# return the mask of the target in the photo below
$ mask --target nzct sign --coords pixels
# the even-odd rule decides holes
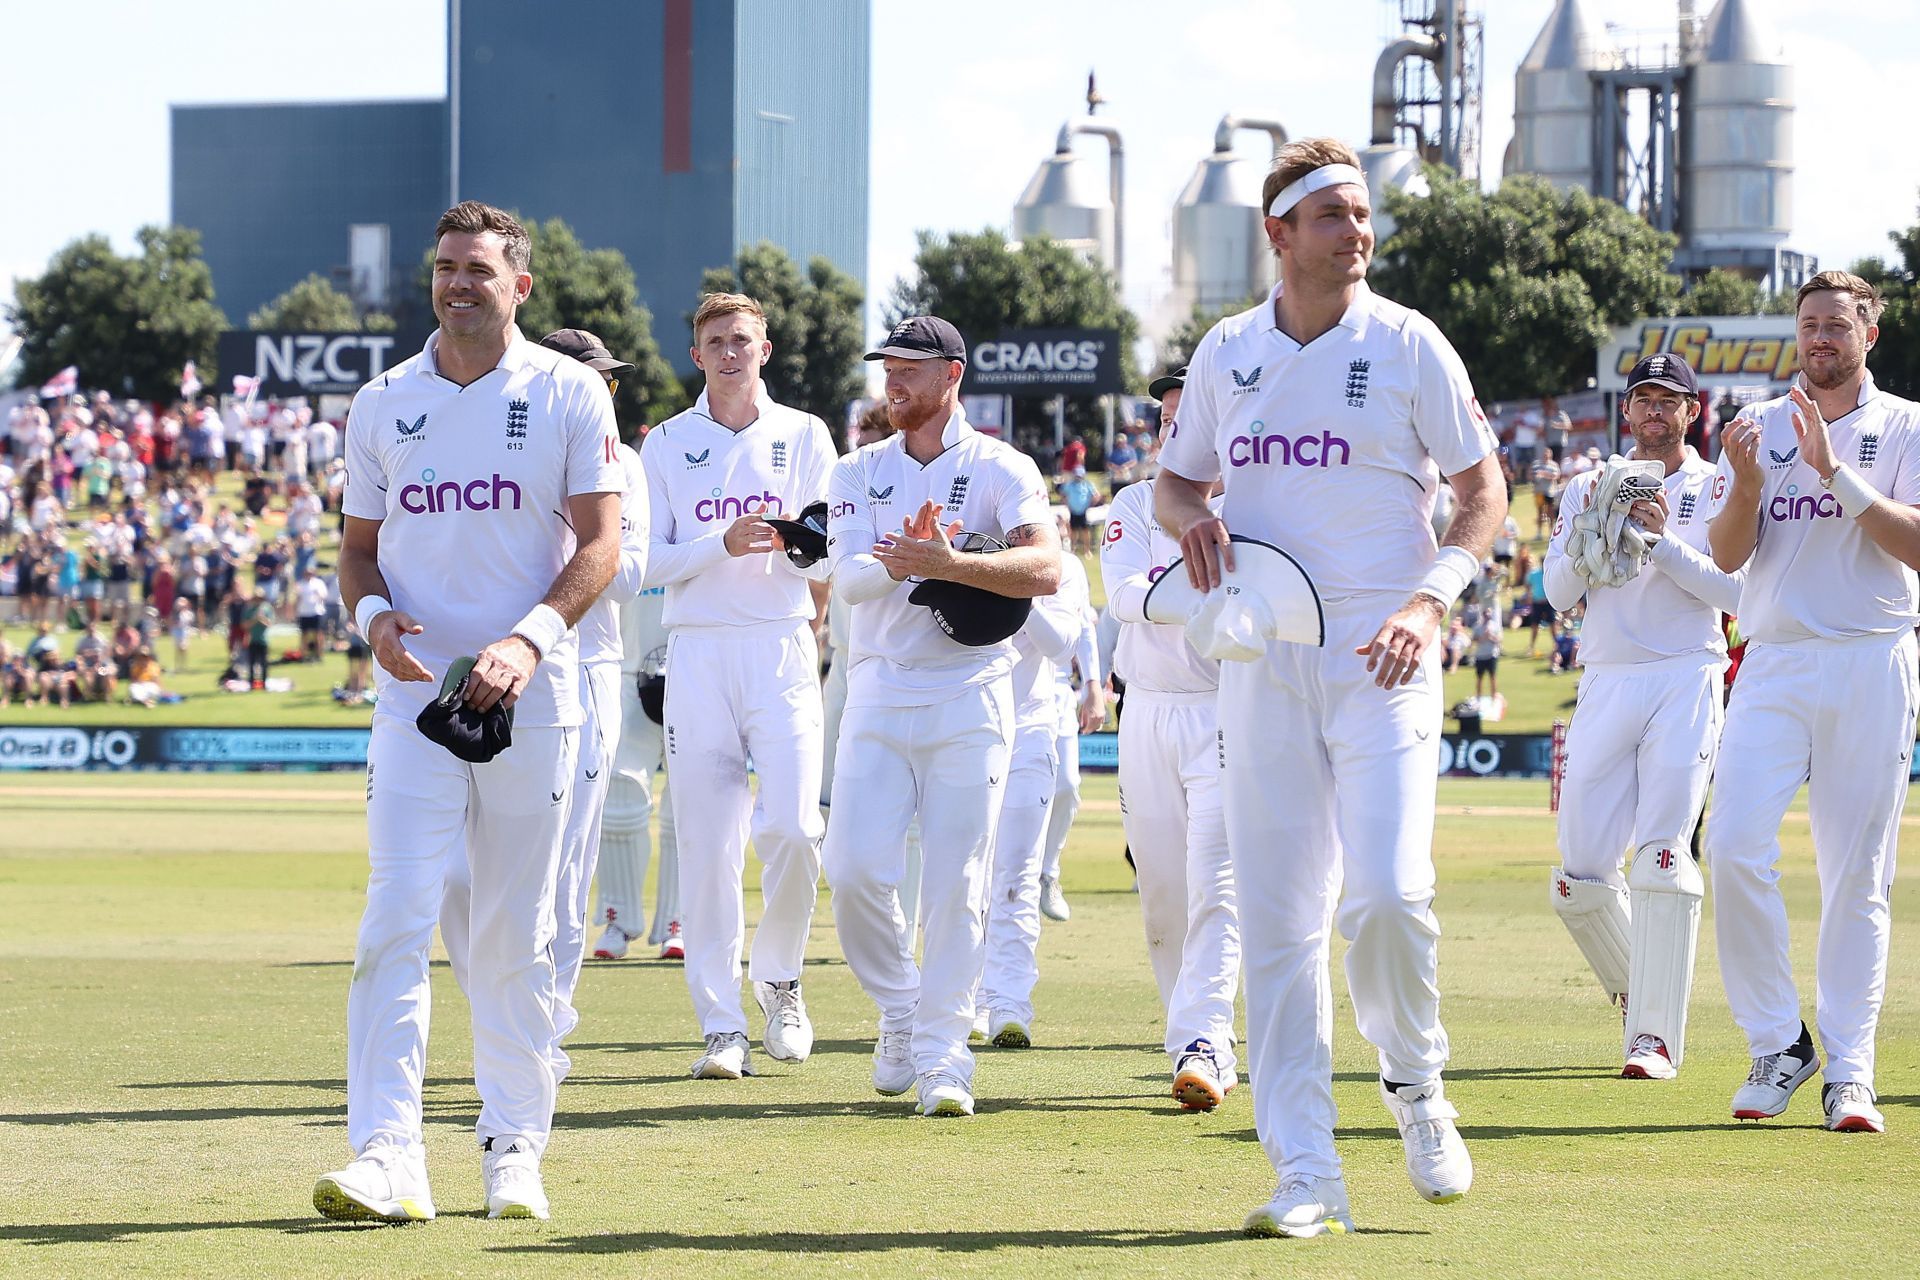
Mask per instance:
[[[1120,332],[1113,330],[1061,329],[1013,330],[971,345],[962,391],[970,395],[1052,396],[1058,394],[1093,397],[1121,391]]]
[[[233,331],[220,334],[217,359],[223,377],[259,378],[259,395],[267,397],[351,393],[393,364],[418,350],[422,343],[403,339],[393,333],[348,333],[280,331]]]

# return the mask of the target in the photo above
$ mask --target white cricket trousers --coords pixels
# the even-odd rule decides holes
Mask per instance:
[[[648,930],[643,896],[651,850],[649,826],[654,810],[653,781],[656,773],[664,773],[664,729],[647,715],[638,695],[636,672],[621,673],[621,731],[603,817],[593,924],[616,924],[628,935],[638,937],[644,929],[650,942],[657,945],[665,940],[669,923],[679,920],[677,844],[670,797],[663,785],[659,806],[659,869],[654,917]]]
[[[1412,683],[1388,690],[1376,687],[1356,647],[1367,643],[1406,597],[1379,592],[1326,604],[1323,648],[1277,643],[1255,663],[1222,662],[1218,707],[1226,829],[1235,873],[1257,1135],[1278,1172],[1330,1178],[1341,1171],[1333,1140],[1331,930],[1336,922],[1347,942],[1347,979],[1359,1030],[1378,1050],[1381,1077],[1401,1086],[1437,1079],[1448,1057],[1448,1039],[1440,1024],[1432,838],[1442,712],[1438,644],[1430,646]]]
[[[1558,845],[1567,875],[1625,890],[1622,859],[1648,842],[1663,841],[1682,851],[1689,846],[1707,794],[1722,723],[1722,674],[1726,665],[1717,655],[1699,654],[1650,663],[1589,666],[1581,675],[1576,710],[1568,730],[1558,826]]]
[[[804,620],[783,620],[744,627],[676,628],[669,637],[665,707],[668,771],[679,847],[686,978],[702,1036],[748,1030],[740,995],[740,968],[745,943],[744,874],[748,832],[761,863],[763,904],[748,971],[755,983],[799,980],[818,890],[823,825],[819,809],[822,721],[817,652],[810,625]],[[750,755],[758,782],[757,796],[749,787],[747,761]]]
[[[918,1074],[949,1073],[971,1086],[974,1059],[967,1045],[975,989],[983,969],[985,915],[991,859],[1010,761],[1013,714],[1010,680],[1004,678],[957,691],[944,702],[917,707],[848,706],[842,725],[824,859],[841,946],[854,976],[878,1007],[881,1030],[911,1029],[914,1061]],[[899,889],[905,870],[907,828],[917,813],[923,853],[920,897],[923,961],[916,967]]]
[[[1873,1082],[1876,1028],[1885,991],[1898,828],[1909,784],[1916,704],[1916,645],[1912,631],[1841,640],[1750,646],[1734,685],[1721,750],[1708,843],[1720,964],[1731,1013],[1756,1058],[1788,1048],[1797,1038],[1803,1016],[1788,953],[1788,922],[1780,884],[1779,827],[1801,783],[1809,782],[1809,814],[1821,895],[1816,962],[1816,1019],[1829,1082]]]
[[[579,758],[568,817],[564,830],[556,890],[556,930],[554,950],[556,972],[555,1063],[564,1078],[567,1060],[559,1045],[578,1025],[579,1015],[573,1003],[584,957],[591,888],[599,858],[602,821],[621,732],[621,673],[619,660],[582,666],[582,709]]]
[[[419,1150],[422,1137],[422,1085],[430,1007],[429,950],[450,869],[464,850],[472,874],[465,985],[472,1008],[475,1083],[481,1098],[478,1138],[519,1136],[543,1152],[550,1132],[557,1083],[551,1055],[554,1038],[554,900],[561,839],[578,745],[577,729],[515,728],[512,747],[484,765],[469,764],[422,737],[413,724],[393,715],[373,716],[367,781],[370,877],[348,1000],[348,1130],[356,1154],[379,1142]]]
[[[1053,748],[1055,759],[1055,787],[1048,820],[1042,869],[1041,875],[1055,880],[1059,878],[1063,851],[1081,803],[1080,790],[1080,743],[1077,728],[1074,732],[1058,735],[1054,740]]]
[[[1165,1049],[1175,1061],[1187,1045],[1204,1038],[1211,1044],[1223,1069],[1236,1067],[1233,1030],[1234,1002],[1240,977],[1241,945],[1232,864],[1229,856],[1218,759],[1216,693],[1159,692],[1129,685],[1119,741],[1120,801],[1123,825],[1137,870],[1148,953],[1166,1019]]]
[[[824,712],[823,775],[820,803],[830,809],[832,785],[841,725],[848,695],[847,669],[851,664],[851,655],[843,649],[835,652],[822,687]],[[919,890],[922,859],[917,822],[910,824],[906,840],[906,869],[898,889],[901,900],[906,904],[907,942],[910,952],[917,944]]]
[[[1038,979],[1037,948],[1041,931],[1040,886],[1044,845],[1055,788],[1055,730],[1051,716],[1039,723],[1017,727],[993,849],[985,943],[986,949],[978,1007],[1009,1015],[1030,1028],[1034,1017],[1032,993]]]

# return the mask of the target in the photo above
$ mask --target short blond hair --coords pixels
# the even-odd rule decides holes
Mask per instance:
[[[757,325],[764,340],[767,334],[766,316],[761,306],[754,298],[738,293],[710,293],[702,298],[693,316],[692,327],[693,338],[697,346],[704,325],[714,319],[741,314],[750,316]]]
[[[1884,309],[1885,301],[1879,290],[1865,279],[1851,272],[1840,270],[1831,270],[1818,273],[1801,286],[1796,295],[1796,315],[1800,306],[1809,295],[1820,292],[1835,291],[1847,294],[1854,300],[1857,314],[1863,326],[1871,327],[1876,325]]]
[[[1360,162],[1353,149],[1339,139],[1330,137],[1315,137],[1286,143],[1280,149],[1263,183],[1261,201],[1262,212],[1271,207],[1276,196],[1283,190],[1310,172],[1328,165],[1343,164],[1359,168]],[[1294,226],[1294,211],[1290,209],[1281,219]]]

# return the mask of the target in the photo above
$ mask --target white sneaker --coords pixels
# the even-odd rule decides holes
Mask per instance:
[[[660,945],[659,958],[663,960],[679,960],[684,961],[685,953],[680,923],[676,920],[668,923],[666,939]]]
[[[882,1029],[878,1034],[873,1057],[872,1080],[874,1089],[883,1095],[896,1096],[913,1087],[917,1076],[912,1054],[912,1030],[908,1029],[890,1031]]]
[[[1636,1036],[1626,1058],[1621,1077],[1628,1079],[1663,1080],[1676,1078],[1677,1069],[1669,1058],[1666,1045],[1660,1037],[1648,1033]]]
[[[737,1080],[752,1074],[749,1041],[745,1034],[737,1032],[711,1034],[705,1037],[705,1053],[693,1063],[690,1073],[694,1078],[707,1079]]]
[[[797,979],[782,983],[754,982],[754,995],[766,1019],[766,1027],[763,1044],[768,1055],[778,1060],[804,1062],[810,1054],[814,1041],[814,1034]]]
[[[1057,921],[1067,921],[1070,917],[1071,911],[1062,891],[1057,877],[1042,876],[1040,882],[1040,910],[1045,917]]]
[[[978,1010],[975,1015],[971,1024],[968,1038],[970,1043],[983,1043],[987,1040],[988,1024],[988,1016],[986,1010]]]
[[[1324,1234],[1348,1234],[1355,1230],[1343,1178],[1316,1178],[1295,1174],[1282,1181],[1271,1200],[1248,1215],[1243,1224],[1245,1234],[1256,1237],[1310,1238]]]
[[[1826,1128],[1836,1132],[1885,1133],[1885,1118],[1875,1105],[1875,1094],[1870,1086],[1857,1080],[1827,1084],[1823,1090],[1823,1104]]]
[[[996,1047],[1010,1049],[1026,1049],[1032,1046],[1031,1032],[1028,1024],[1002,1010],[989,1009],[987,1013],[987,1040]]]
[[[1407,1173],[1415,1189],[1430,1202],[1444,1204],[1461,1200],[1470,1190],[1473,1172],[1471,1158],[1453,1122],[1459,1113],[1445,1098],[1440,1079],[1423,1084],[1403,1086],[1390,1091],[1382,1081],[1381,1094],[1402,1135]]]
[[[1186,1110],[1211,1111],[1223,1101],[1226,1093],[1237,1085],[1237,1075],[1231,1070],[1221,1071],[1212,1045],[1207,1040],[1196,1040],[1188,1045],[1179,1058],[1171,1094]]]
[[[482,1170],[487,1199],[487,1215],[489,1219],[550,1219],[549,1204],[545,1194],[539,1167],[539,1157],[519,1138],[490,1138],[482,1147]]]
[[[316,1210],[327,1218],[345,1221],[380,1221],[403,1222],[432,1220],[435,1216],[422,1154],[409,1155],[398,1147],[384,1144],[370,1147],[341,1170],[322,1176],[316,1183],[311,1200]]]
[[[920,1115],[928,1117],[961,1117],[974,1115],[974,1100],[968,1088],[955,1076],[942,1072],[929,1075],[920,1081],[917,1111]]]
[[[616,924],[609,922],[600,939],[596,944],[591,954],[592,958],[606,960],[618,960],[626,957],[631,937]]]
[[[1777,1116],[1786,1110],[1794,1092],[1817,1072],[1821,1065],[1817,1052],[1813,1049],[1810,1033],[1803,1022],[1800,1036],[1794,1045],[1785,1050],[1753,1059],[1750,1074],[1733,1096],[1732,1113],[1735,1119],[1763,1119]]]

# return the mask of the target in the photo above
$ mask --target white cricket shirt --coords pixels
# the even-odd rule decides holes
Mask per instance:
[[[393,606],[418,620],[424,633],[406,638],[406,647],[435,677],[433,682],[398,682],[376,665],[379,714],[413,719],[435,695],[449,664],[503,638],[546,593],[567,561],[573,542],[564,514],[570,496],[623,491],[612,402],[597,374],[573,359],[529,342],[516,331],[498,367],[465,388],[439,375],[436,365],[437,330],[421,353],[382,373],[356,394],[347,420],[345,514],[381,522],[378,561]],[[526,728],[579,725],[577,636],[571,630],[543,658],[514,707],[515,723]]]
[[[645,438],[642,456],[650,493],[651,543],[645,585],[667,587],[665,622],[668,628],[740,626],[785,619],[812,619],[815,610],[806,580],[826,576],[825,562],[806,572],[795,567],[782,552],[732,557],[723,544],[727,528],[742,516],[773,510],[795,519],[805,506],[826,496],[828,476],[837,458],[830,434],[820,418],[774,403],[763,389],[756,403],[758,418],[737,433],[711,418],[705,390],[693,408],[655,427]]]
[[[622,670],[626,675],[656,674],[665,670],[667,634],[663,619],[666,591],[665,587],[648,587],[631,599],[618,605],[618,615],[623,649]]]
[[[1035,598],[1028,623],[1014,637],[1015,661],[1011,677],[1017,729],[1044,727],[1055,729],[1061,719],[1059,687],[1063,678],[1070,679],[1070,668],[1086,626],[1084,615],[1088,606],[1088,581],[1075,556],[1063,553],[1060,586],[1054,595]]]
[[[1682,465],[1663,481],[1669,510],[1664,533],[1654,548],[1651,560],[1633,580],[1619,587],[1592,588],[1576,573],[1566,553],[1574,516],[1585,510],[1602,473],[1590,470],[1568,484],[1542,566],[1549,602],[1558,610],[1571,609],[1584,593],[1588,601],[1580,639],[1580,665],[1643,664],[1689,655],[1725,659],[1726,648],[1719,615],[1739,612],[1740,578],[1717,569],[1709,551],[1706,494],[1716,470],[1689,447]]]
[[[1429,518],[1441,478],[1465,471],[1498,448],[1460,359],[1430,320],[1361,286],[1336,326],[1302,347],[1274,323],[1278,284],[1261,305],[1221,321],[1203,338],[1192,356],[1175,426],[1162,446],[1161,467],[1196,481],[1224,480],[1223,517],[1230,531],[1267,541],[1294,556],[1325,599],[1335,601],[1364,592],[1411,593],[1438,551]]]
[[[619,605],[639,592],[644,575],[649,547],[648,489],[639,456],[626,444],[617,444],[616,451],[623,469],[627,488],[622,498],[622,529],[619,565],[612,582],[577,624],[581,665],[621,662],[623,654],[622,636],[618,614]]]
[[[1745,407],[1742,413],[1761,422],[1760,457],[1765,473],[1758,540],[1746,567],[1739,619],[1741,630],[1749,639],[1768,644],[1889,633],[1913,627],[1917,619],[1915,572],[1875,545],[1800,457],[1789,398],[1784,397]],[[1879,391],[1868,374],[1855,409],[1828,426],[1835,457],[1850,466],[1876,491],[1900,504],[1920,504],[1920,405]],[[1732,484],[1730,461],[1724,454],[1706,496],[1710,516],[1718,513]]]
[[[1111,502],[1099,558],[1109,611],[1120,623],[1113,664],[1130,689],[1194,695],[1218,690],[1219,662],[1200,656],[1188,642],[1183,625],[1149,623],[1144,614],[1146,592],[1181,554],[1179,543],[1159,525],[1153,514],[1153,481],[1126,486]],[[1217,511],[1221,503],[1217,497],[1208,504]]]
[[[941,434],[944,451],[924,467],[906,453],[904,433],[863,447],[840,459],[832,474],[829,499],[829,557],[836,569],[849,558],[869,556],[880,535],[894,533],[929,500],[944,506],[942,524],[958,520],[965,530],[1002,538],[1015,527],[1054,524],[1045,485],[1034,462],[1008,444],[974,431],[957,406]],[[848,650],[850,656],[848,705],[921,706],[945,701],[968,687],[1007,677],[1013,661],[1012,641],[977,648],[959,644],[943,633],[927,608],[908,602],[915,581],[895,582],[881,597],[853,605]]]

